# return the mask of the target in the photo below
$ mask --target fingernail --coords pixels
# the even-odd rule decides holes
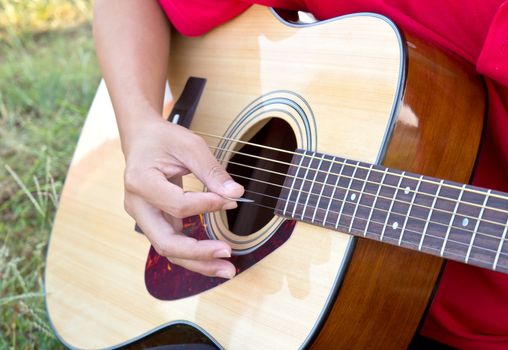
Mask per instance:
[[[230,251],[226,249],[222,249],[215,251],[213,255],[214,258],[227,258],[231,257]]]
[[[226,202],[223,206],[222,209],[225,210],[235,209],[237,207],[237,203],[234,201],[230,201]]]
[[[223,187],[229,192],[234,192],[242,189],[242,186],[234,181],[233,180],[229,180],[223,183]]]
[[[234,277],[234,274],[232,272],[224,270],[219,270],[218,272],[217,270],[216,277],[218,277],[228,279],[230,279]]]

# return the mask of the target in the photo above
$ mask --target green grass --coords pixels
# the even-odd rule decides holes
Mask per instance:
[[[99,81],[100,75],[94,53],[89,19],[91,6],[88,1],[52,0],[0,0],[0,349],[55,349],[62,348],[49,326],[44,303],[42,275],[44,271],[45,251],[59,195],[72,154],[83,122]]]

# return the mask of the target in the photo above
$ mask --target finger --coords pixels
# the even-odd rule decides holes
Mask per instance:
[[[225,242],[217,240],[199,240],[183,235],[178,234],[164,235],[158,233],[154,233],[151,238],[158,243],[153,248],[157,246],[159,254],[171,258],[175,258],[195,260],[202,260],[204,261],[214,259],[227,258],[231,256],[231,247]]]
[[[164,174],[166,178],[176,184],[173,180],[173,179],[177,177],[181,177],[187,175],[191,173],[191,171],[183,167],[176,167],[173,165],[166,165],[162,166],[158,166],[157,168]]]
[[[223,196],[233,198],[238,198],[242,196],[244,192],[244,187],[235,182],[223,167],[217,161],[202,138],[196,136],[192,145],[192,147],[187,148],[187,155],[179,160],[187,167],[207,186],[209,190]]]
[[[176,218],[164,212],[163,213],[163,214],[165,218],[170,224],[173,228],[176,233],[178,234],[182,233],[183,229],[183,220],[181,219]]]
[[[230,262],[226,260],[222,259],[216,259],[203,261],[201,260],[190,260],[184,259],[172,258],[169,260],[173,263],[192,271],[197,272],[204,275],[214,277],[219,277],[229,279],[233,278],[236,273],[236,269],[234,265]]]
[[[165,218],[162,212],[145,202],[140,198],[134,198],[132,202],[132,211],[137,222],[157,252],[161,255],[171,258],[198,260],[208,260],[231,257],[231,247],[225,242],[217,240],[203,240],[199,241],[193,238],[177,234],[172,226]]]
[[[154,206],[164,211],[177,218],[182,218],[207,212],[215,211],[223,209],[231,209],[236,207],[236,202],[225,199],[212,192],[185,192],[179,187],[168,181],[162,173],[156,169],[150,169],[145,172],[143,185],[128,183],[126,181],[126,186],[129,191],[137,194],[145,199]]]

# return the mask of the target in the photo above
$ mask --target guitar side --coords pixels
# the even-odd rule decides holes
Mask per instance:
[[[472,66],[457,60],[414,37],[406,35],[408,58],[406,87],[394,127],[382,164],[389,167],[464,183],[468,183],[473,172],[483,127],[486,104],[483,82]],[[440,258],[360,238],[357,243],[338,297],[322,330],[312,347],[325,349],[334,346],[351,349],[387,348],[394,349],[406,349],[417,331],[438,285],[439,277],[444,260]]]
[[[66,181],[49,246],[46,274],[47,306],[53,326],[66,345],[77,348],[110,348],[129,343],[164,326],[182,323],[194,325],[221,346],[228,348],[296,348],[313,343],[317,347],[343,346],[361,348],[363,344],[402,348],[409,340],[421,317],[441,263],[432,258],[372,243],[358,242],[335,303],[335,292],[349,256],[352,240],[349,236],[323,229],[317,239],[315,227],[298,223],[289,241],[253,267],[217,288],[192,297],[169,302],[155,299],[146,292],[143,276],[149,244],[145,238],[133,231],[133,221],[123,212],[123,158],[112,111],[102,89],[104,101],[97,98],[84,128]],[[412,164],[409,170],[466,182],[480,136],[469,137],[472,146],[454,145],[456,155],[447,161],[461,159],[460,170],[437,159],[436,165],[429,165],[433,160],[421,161],[425,153],[444,154],[442,136],[430,132],[444,114],[428,117],[419,114],[436,101],[420,100],[416,92],[407,89],[389,144],[383,147],[400,83],[401,48],[392,28],[384,21],[365,16],[358,21],[347,19],[334,21],[325,42],[341,43],[338,49],[316,45],[316,41],[325,39],[319,27],[302,29],[283,26],[263,9],[254,7],[243,16],[196,41],[173,40],[180,49],[172,55],[172,90],[177,96],[188,75],[207,76],[208,82],[192,128],[222,135],[239,111],[260,95],[282,88],[291,88],[307,98],[317,120],[315,147],[320,150],[370,162],[380,161],[385,147],[384,165]],[[481,128],[481,121],[464,123],[466,127],[446,128],[445,134],[460,137]],[[397,327],[377,329],[375,323],[387,325],[387,314],[392,325],[401,316],[409,326],[401,332],[399,319]],[[417,117],[417,126],[402,117],[406,107]],[[201,189],[201,185],[191,178],[186,178],[186,189]],[[435,72],[450,77],[451,68],[445,66]],[[313,63],[319,75],[305,75]],[[192,53],[198,46],[206,56],[197,56]],[[395,266],[403,261],[404,277]],[[397,298],[396,308],[389,309],[395,294]],[[467,106],[469,114],[482,108]],[[408,74],[411,80],[413,66],[410,62]],[[471,100],[472,90],[462,95]],[[427,288],[416,292],[415,286]],[[459,69],[460,78],[467,74]],[[231,42],[242,43],[231,48]],[[409,284],[411,291],[402,290]]]

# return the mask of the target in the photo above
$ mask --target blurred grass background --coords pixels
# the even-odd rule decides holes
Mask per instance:
[[[49,325],[45,310],[42,281],[45,261],[45,251],[59,196],[70,160],[89,106],[98,84],[100,75],[93,48],[91,25],[92,0],[0,0],[0,349],[63,349]]]

